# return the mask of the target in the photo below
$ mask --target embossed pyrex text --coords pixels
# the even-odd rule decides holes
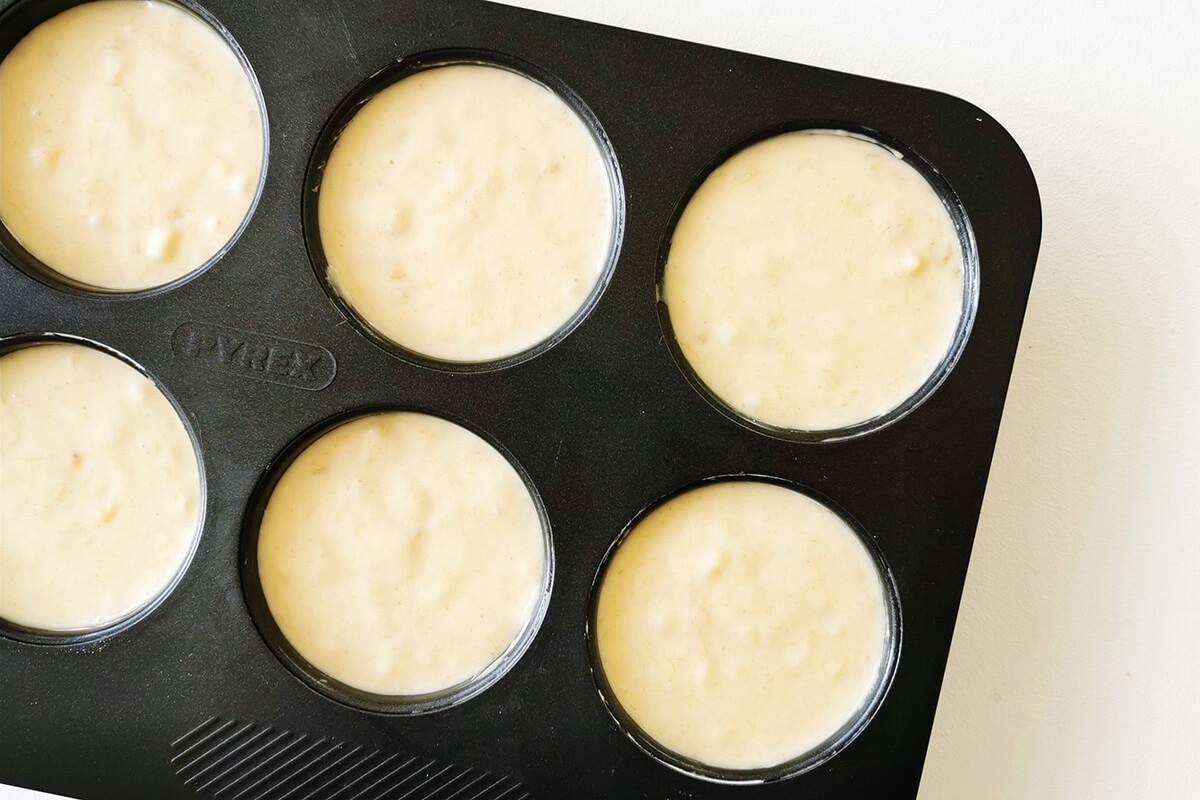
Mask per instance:
[[[194,360],[209,369],[314,391],[322,389],[331,383],[336,371],[336,362],[331,352],[323,347],[273,337],[223,326],[189,322],[179,326],[172,335],[172,350],[178,356]]]

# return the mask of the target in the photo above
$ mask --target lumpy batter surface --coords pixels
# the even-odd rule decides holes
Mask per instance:
[[[745,769],[774,766],[806,753],[835,732],[861,708],[874,685],[884,654],[887,624],[882,585],[875,564],[856,535],[836,514],[797,491],[764,482],[740,481],[713,484],[685,493],[654,510],[633,529],[614,554],[599,589],[595,636],[603,671],[620,705],[653,740],[678,754],[718,768]]]
[[[148,378],[119,359],[89,347],[71,344],[42,344],[17,350],[0,358],[0,617],[21,626],[50,631],[94,630],[132,614],[158,597],[177,575],[192,548],[199,517],[200,479],[193,443],[172,405]]]
[[[454,65],[423,70],[383,90],[358,111],[338,139],[323,175],[319,199],[319,229],[333,287],[361,317],[387,338],[417,353],[447,361],[487,361],[525,351],[557,332],[583,306],[603,272],[611,243],[612,204],[606,168],[592,135],[576,113],[551,91],[528,79],[497,67]]]
[[[271,613],[289,642],[314,666],[342,682],[365,691],[389,695],[411,695],[442,690],[467,680],[487,669],[528,625],[541,590],[546,567],[544,540],[536,506],[525,484],[503,455],[474,434],[450,422],[422,413],[394,412],[363,417],[335,428],[305,449],[287,469],[271,495],[261,525],[258,548],[260,579]]]
[[[0,125],[0,216],[14,237],[39,260],[66,277],[93,286],[115,290],[139,290],[168,283],[202,266],[232,238],[250,209],[263,167],[263,124],[252,83],[226,41],[206,23],[170,3],[99,0],[66,10],[35,28],[0,62],[0,95],[4,96]]]
[[[784,428],[816,431],[841,428],[890,411],[915,392],[940,364],[954,336],[963,304],[963,262],[960,244],[950,216],[934,190],[914,168],[880,145],[835,131],[787,133],[745,148],[716,169],[693,195],[674,231],[664,275],[663,291],[673,332],[685,358],[704,384],[735,410],[752,419]]]

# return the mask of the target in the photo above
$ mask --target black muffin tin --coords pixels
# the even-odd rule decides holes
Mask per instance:
[[[166,288],[119,296],[65,286],[31,265],[5,231],[0,238],[0,331],[7,349],[48,333],[78,337],[113,349],[147,371],[180,407],[202,453],[206,508],[198,547],[176,587],[149,613],[104,635],[45,642],[11,629],[0,631],[0,781],[86,798],[455,798],[912,798],[916,793],[1040,239],[1040,207],[1030,168],[1013,139],[985,112],[944,94],[495,5],[462,1],[210,0],[203,5],[240,45],[261,86],[269,127],[268,167],[257,208],[232,247],[205,269]],[[767,134],[803,128],[836,128],[864,133],[897,148],[932,179],[958,221],[977,282],[977,311],[959,358],[935,392],[890,424],[841,441],[803,441],[747,426],[706,398],[675,361],[656,295],[663,253],[682,203],[720,156]],[[424,362],[376,340],[327,294],[313,248],[309,201],[321,148],[341,104],[381,69],[401,71],[415,63],[468,58],[522,69],[591,113],[617,165],[619,253],[607,284],[575,327],[535,353],[480,370]],[[608,549],[628,523],[656,501],[716,475],[760,474],[801,487],[847,513],[887,564],[898,598],[899,658],[887,693],[861,735],[801,775],[755,785],[724,785],[674,771],[635,745],[605,707],[591,669],[586,631],[593,580]],[[271,468],[307,433],[356,411],[385,407],[431,411],[479,431],[508,451],[540,494],[553,535],[555,573],[546,616],[524,655],[493,686],[461,703],[420,715],[370,712],[316,690],[285,666],[256,624],[245,549]],[[0,2],[0,52],[7,53],[33,25],[74,3],[63,0]],[[236,358],[213,345],[219,336],[244,348]]]

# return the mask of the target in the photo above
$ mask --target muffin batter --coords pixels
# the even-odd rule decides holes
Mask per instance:
[[[815,431],[842,428],[887,413],[913,394],[936,369],[953,340],[963,304],[963,257],[955,228],[940,198],[918,172],[889,150],[854,136],[830,131],[807,131],[781,135],[743,149],[715,170],[692,197],[673,232],[662,290],[675,338],[690,367],[711,391],[745,417],[783,428]]]
[[[169,3],[99,0],[68,9],[35,28],[0,62],[0,89],[5,111],[0,117],[0,217],[11,233],[31,254],[63,276],[94,287],[128,291],[163,285],[197,269],[220,251],[240,227],[254,200],[262,168],[264,134],[256,95],[246,72],[222,36],[197,17]]]
[[[358,111],[337,140],[324,173],[319,195],[319,230],[332,285],[361,318],[397,344],[428,357],[450,361],[487,361],[519,353],[550,337],[582,307],[602,273],[610,250],[612,201],[604,162],[588,128],[558,96],[531,80],[500,68],[455,64],[421,71],[383,90]]]
[[[260,581],[272,615],[289,642],[314,666],[349,686],[384,695],[414,695],[450,688],[486,670],[528,625],[543,587],[545,548],[538,512],[528,489],[506,458],[472,432],[442,419],[418,413],[394,412],[363,417],[339,426],[314,442],[289,466],[272,493],[261,524],[258,547]]]
[[[777,485],[747,480],[706,485],[670,500],[640,521],[614,553],[599,590],[595,636],[603,672],[621,706],[652,739],[673,752],[718,768],[748,769],[775,766],[812,750],[850,720],[866,701],[880,669],[888,630],[883,589],[875,564],[854,532],[836,514],[800,493]]]
[[[200,479],[193,443],[173,406],[148,378],[122,361],[89,346],[55,343],[21,348],[0,359],[0,619],[44,631],[80,631],[100,628],[131,615],[157,598],[179,573],[192,548],[198,528]]]

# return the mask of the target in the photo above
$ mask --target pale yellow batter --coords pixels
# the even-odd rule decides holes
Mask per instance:
[[[673,234],[662,288],[674,335],[688,363],[708,388],[738,412],[754,420],[789,429],[817,431],[842,428],[887,413],[913,394],[940,364],[954,336],[963,303],[963,258],[956,231],[943,202],[918,172],[895,154],[872,142],[835,131],[787,133],[745,148],[715,170],[690,200]]]
[[[87,346],[57,343],[22,348],[0,358],[0,619],[48,632],[97,629],[135,613],[158,597],[178,574],[191,550],[198,531],[200,479],[193,443],[173,406],[148,378],[119,359]]]
[[[383,90],[360,109],[339,137],[324,173],[319,195],[319,229],[333,287],[361,317],[391,341],[426,356],[447,361],[487,361],[519,353],[550,337],[580,310],[600,277],[608,257],[612,225],[612,201],[605,165],[591,133],[575,112],[551,91],[528,79],[497,67],[455,65],[424,70]]]
[[[99,0],[66,10],[34,29],[0,62],[0,217],[14,237],[40,261],[66,277],[91,286],[115,290],[139,290],[168,283],[200,267],[225,246],[245,219],[257,190],[262,167],[264,135],[256,92],[226,40],[202,20],[169,3]]]
[[[807,752],[832,735],[863,706],[880,672],[887,632],[884,592],[875,564],[856,535],[836,514],[798,492],[772,484],[747,480],[709,485],[688,492],[657,508],[635,527],[613,555],[599,590],[595,635],[603,671],[620,705],[651,738],[673,752],[717,768],[745,769],[775,766]]]
[[[258,551],[260,580],[270,611],[288,641],[314,666],[344,683],[363,690],[386,695],[412,695],[448,689],[485,671],[528,625],[544,585],[545,547],[538,511],[525,484],[505,457],[475,434],[440,418],[416,413],[394,412],[363,417],[335,428],[304,450],[285,472],[269,499],[260,528]]]

